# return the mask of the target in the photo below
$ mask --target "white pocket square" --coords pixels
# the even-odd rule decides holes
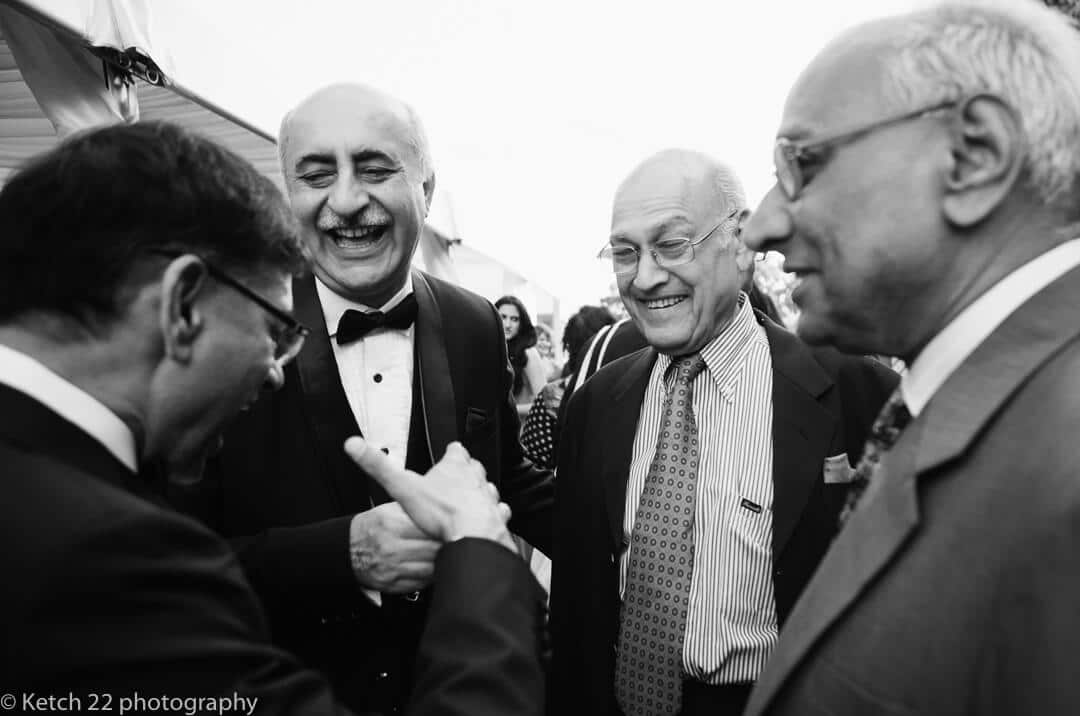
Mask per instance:
[[[825,484],[846,484],[854,481],[855,471],[850,464],[846,453],[842,453],[838,455],[825,458],[823,465],[823,476]]]

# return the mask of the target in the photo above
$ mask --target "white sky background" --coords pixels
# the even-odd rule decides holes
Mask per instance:
[[[540,4],[508,0],[290,0],[151,0],[154,44],[168,48],[178,82],[273,134],[283,113],[316,88],[335,81],[361,81],[380,87],[414,105],[426,124],[436,165],[437,185],[451,194],[460,237],[468,244],[503,261],[562,299],[563,320],[585,303],[596,303],[612,283],[610,270],[594,257],[608,236],[611,197],[620,179],[651,152],[675,146],[701,150],[729,163],[741,177],[753,206],[772,185],[771,147],[786,93],[804,65],[831,36],[858,21],[911,7],[911,0],[781,0],[620,2],[603,0],[548,0]]]

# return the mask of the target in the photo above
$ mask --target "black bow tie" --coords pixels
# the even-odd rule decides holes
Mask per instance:
[[[417,315],[417,304],[414,294],[410,294],[389,312],[384,313],[380,311],[370,312],[363,312],[351,309],[346,311],[339,321],[336,334],[336,340],[339,345],[344,345],[360,339],[377,328],[406,329],[414,323]]]

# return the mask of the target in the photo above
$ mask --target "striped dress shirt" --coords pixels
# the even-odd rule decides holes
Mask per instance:
[[[700,456],[694,527],[694,560],[683,654],[683,670],[689,677],[712,685],[755,681],[777,640],[778,631],[772,577],[772,381],[771,358],[766,334],[756,321],[749,301],[742,294],[735,318],[727,328],[701,351],[707,367],[693,382],[693,406],[697,427]],[[629,545],[643,485],[656,449],[665,393],[664,374],[672,359],[661,354],[652,370],[639,417],[630,466],[623,526],[625,545]],[[624,595],[629,552],[627,548],[619,559],[619,597]]]

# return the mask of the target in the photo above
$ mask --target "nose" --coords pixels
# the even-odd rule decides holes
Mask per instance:
[[[362,210],[370,202],[370,197],[363,182],[358,181],[350,171],[342,174],[332,188],[327,200],[328,207],[340,216],[351,216]]]
[[[753,212],[742,228],[742,240],[752,250],[758,252],[777,251],[783,253],[785,244],[791,237],[793,230],[792,218],[786,206],[786,200],[778,186],[774,186],[763,199],[757,210]]]
[[[668,271],[657,263],[651,251],[647,249],[641,252],[636,273],[631,284],[639,291],[647,292],[667,281],[670,275]]]
[[[274,360],[271,365],[264,382],[263,389],[269,392],[278,390],[284,386],[285,381],[284,370],[284,366],[282,362],[278,360]]]

